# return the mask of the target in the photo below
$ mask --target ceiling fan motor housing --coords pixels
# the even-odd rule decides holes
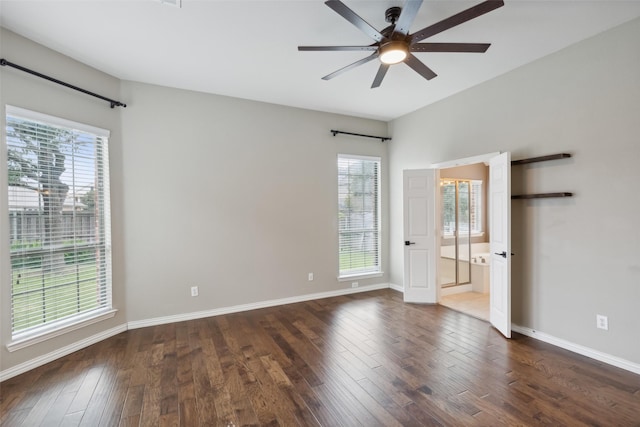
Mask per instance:
[[[399,17],[402,9],[400,8],[402,7],[391,7],[386,10],[385,14],[385,18],[386,22],[390,23],[395,24],[395,23]]]

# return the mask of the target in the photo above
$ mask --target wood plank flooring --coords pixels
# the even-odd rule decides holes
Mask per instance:
[[[4,382],[0,384],[0,419],[3,426],[243,426],[248,425],[321,426],[640,426],[640,376],[601,363],[517,334],[510,340],[504,339],[487,323],[441,306],[403,304],[401,294],[391,290],[382,290],[128,331]]]

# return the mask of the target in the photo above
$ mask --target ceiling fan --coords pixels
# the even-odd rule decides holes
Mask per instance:
[[[380,32],[374,28],[352,10],[339,0],[329,0],[324,3],[376,42],[369,45],[359,46],[299,46],[298,51],[372,51],[372,54],[323,77],[324,80],[329,80],[349,70],[379,58],[381,63],[371,88],[379,87],[390,66],[403,62],[427,80],[434,78],[438,75],[414,56],[412,52],[446,52],[485,53],[491,44],[486,43],[419,43],[423,40],[496,9],[504,5],[504,0],[488,0],[443,20],[410,34],[409,29],[421,5],[424,0],[407,0],[402,8],[393,6],[385,11],[385,20],[391,24]]]

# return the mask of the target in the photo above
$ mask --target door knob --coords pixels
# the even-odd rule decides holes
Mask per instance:
[[[504,257],[502,258],[507,258],[507,253],[504,251],[500,253],[495,253],[495,255],[498,255]]]
[[[407,240],[407,241],[404,242],[405,246],[414,245],[415,243],[416,242],[411,242]]]

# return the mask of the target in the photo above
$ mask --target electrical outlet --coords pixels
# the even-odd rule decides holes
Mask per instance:
[[[352,282],[351,284],[352,288],[357,288],[359,285],[359,283],[357,282]]]
[[[199,291],[198,286],[192,286],[191,289],[191,296],[194,297],[198,296],[199,295]]]
[[[313,281],[314,279],[314,273],[308,273],[308,281]]]
[[[608,330],[608,317],[604,315],[597,314],[596,317],[596,324],[597,328],[605,330]]]

